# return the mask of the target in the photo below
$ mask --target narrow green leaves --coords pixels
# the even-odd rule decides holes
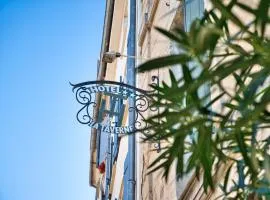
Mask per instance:
[[[156,28],[159,32],[173,42],[179,49],[179,54],[163,56],[148,61],[139,66],[138,72],[144,72],[161,68],[179,67],[182,74],[175,74],[174,70],[168,70],[169,82],[162,81],[159,85],[151,86],[156,92],[153,96],[152,108],[158,108],[159,112],[145,120],[149,125],[148,130],[150,134],[145,135],[144,141],[153,142],[165,141],[169,144],[162,151],[157,159],[153,161],[149,167],[149,174],[163,168],[163,175],[167,180],[172,164],[176,162],[175,172],[179,178],[189,173],[194,172],[198,178],[202,178],[205,194],[210,189],[214,189],[216,185],[220,185],[225,199],[247,199],[255,196],[259,198],[268,197],[270,183],[269,174],[270,142],[269,138],[265,140],[260,139],[262,133],[269,132],[270,122],[270,84],[269,80],[270,74],[270,40],[265,36],[266,28],[270,24],[269,10],[270,0],[259,0],[257,9],[243,2],[231,0],[225,5],[222,0],[212,0],[214,8],[204,14],[203,18],[194,20],[188,33],[180,29],[169,31],[160,28]],[[247,26],[248,22],[239,19],[236,14],[237,8],[255,17],[254,21]],[[217,170],[217,166],[223,165],[230,164],[219,183],[215,182],[214,176]],[[241,30],[238,34],[232,36],[229,31],[231,22]],[[236,170],[237,163],[241,163],[241,170]],[[209,92],[202,92],[204,87],[209,87]],[[249,46],[248,50],[243,43]],[[254,26],[250,29],[250,24]]]
[[[157,58],[146,62],[141,65],[140,66],[138,71],[141,72],[142,72],[159,68],[166,67],[178,64],[185,63],[189,62],[191,60],[190,56],[189,56],[185,54],[181,54],[177,55],[171,55]]]

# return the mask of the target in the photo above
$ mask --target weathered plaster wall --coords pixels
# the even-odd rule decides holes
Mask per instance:
[[[140,43],[138,49],[138,53],[140,57],[149,59],[166,55],[171,54],[171,43],[167,38],[163,36],[154,29],[155,26],[161,27],[166,29],[170,29],[176,13],[179,2],[171,0],[157,1],[146,1],[143,2],[141,14],[148,13],[148,21],[140,20],[142,24],[138,24],[139,33],[138,36],[138,40]],[[138,170],[137,173],[137,199],[144,200],[177,200],[176,180],[175,167],[173,165],[168,180],[167,184],[162,176],[162,171],[160,170],[149,175],[147,175],[148,169],[147,169],[151,162],[155,160],[162,152],[158,153],[154,149],[155,144],[145,143],[140,143],[138,138],[137,145],[137,149],[141,149],[137,153]],[[138,88],[149,89],[148,85],[153,82],[151,81],[152,76],[158,76],[160,81],[165,81],[169,83],[168,69],[162,69],[156,70],[139,74],[137,78]],[[169,144],[161,143],[161,148]],[[143,23],[147,23],[146,28],[141,28],[146,25]],[[152,9],[157,9],[154,13]],[[145,33],[142,33],[144,29]],[[145,60],[140,61],[144,62]]]

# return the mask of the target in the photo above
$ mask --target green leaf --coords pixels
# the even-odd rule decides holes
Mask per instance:
[[[167,164],[167,160],[163,162],[155,167],[146,173],[149,174],[150,174],[156,171],[162,169],[160,168],[165,168],[166,164]]]
[[[266,28],[267,23],[270,23],[268,22],[269,20],[269,15],[270,1],[268,0],[261,0],[259,4],[258,8],[256,12],[257,17],[256,20],[257,24],[260,26],[261,30],[261,36],[264,36]]]
[[[206,49],[207,50],[213,51],[215,48],[219,39],[223,34],[223,31],[214,25],[212,24],[208,24],[206,25],[201,27],[199,31],[198,35],[196,39],[196,48],[198,51],[198,53],[205,53]]]
[[[156,165],[161,161],[165,159],[165,161],[168,153],[169,153],[167,149],[166,151],[165,151],[160,155],[159,156],[159,157],[154,160],[148,167],[148,168],[152,168]]]
[[[183,72],[183,76],[185,81],[185,85],[187,85],[192,84],[193,80],[191,72],[188,66],[184,64],[182,66]],[[190,96],[194,99],[192,100],[198,104],[196,105],[198,105],[200,101],[199,100],[198,93],[197,95],[197,90],[193,90],[195,91],[190,91]]]
[[[249,54],[244,48],[239,45],[231,43],[227,45],[237,53],[241,54],[242,55],[249,55]]]
[[[268,108],[270,101],[270,87],[267,80],[270,75],[270,40],[257,32],[263,31],[261,27],[270,22],[269,15],[266,20],[264,6],[269,8],[268,0],[259,0],[256,10],[243,3],[240,3],[236,0],[231,0],[225,5],[222,0],[212,0],[214,8],[210,12],[206,12],[202,20],[196,19],[192,24],[189,33],[185,33],[181,28],[171,31],[167,31],[161,28],[156,29],[175,43],[182,50],[180,55],[170,55],[154,59],[142,64],[139,68],[139,72],[176,65],[182,69],[181,78],[177,80],[178,75],[169,69],[170,81],[161,81],[160,85],[150,86],[156,91],[150,96],[153,100],[152,108],[159,108],[161,111],[145,120],[149,125],[144,141],[152,142],[167,141],[169,145],[160,154],[158,158],[151,163],[150,170],[155,171],[163,168],[163,175],[167,181],[170,168],[176,160],[176,177],[180,177],[195,170],[197,177],[203,176],[203,185],[205,192],[214,187],[212,176],[215,172],[215,167],[223,162],[230,165],[225,175],[223,187],[225,194],[225,198],[229,199],[230,194],[235,193],[234,199],[246,199],[251,190],[265,198],[266,178],[270,173],[263,173],[263,170],[269,170],[267,155],[264,154],[269,147],[270,141],[257,141],[255,136],[260,128],[270,128],[270,112]],[[241,175],[245,181],[240,190],[238,183],[228,189],[228,182],[234,182],[230,175],[232,167],[240,160],[244,161]],[[236,15],[237,8],[252,13],[256,12],[255,20],[246,26]],[[198,92],[204,84],[214,88],[209,91],[216,91],[218,95],[209,101],[210,92],[202,95]],[[242,30],[237,34],[230,37],[228,26],[232,22]],[[231,86],[236,90],[229,93],[224,85],[225,81],[231,77],[235,78]],[[247,50],[241,46],[243,41],[252,47]],[[221,107],[217,109],[212,105],[220,101]],[[193,77],[194,71],[199,68],[203,69]],[[214,51],[219,42],[223,43],[218,48],[218,52]],[[257,30],[248,28],[255,23]],[[258,129],[252,129],[256,125]],[[264,13],[259,14],[259,10]],[[225,36],[221,31],[225,32]]]
[[[170,79],[172,84],[173,85],[171,86],[176,88],[177,87],[177,83],[178,83],[174,74],[172,70],[170,69],[169,68]]]
[[[228,169],[227,169],[224,179],[223,189],[225,192],[226,194],[227,192],[227,187],[229,179],[230,173],[233,165],[232,163]]]
[[[138,67],[139,70],[137,71],[142,72],[147,71],[155,69],[169,66],[179,64],[183,64],[187,63],[191,60],[190,56],[189,56],[185,54],[179,54],[177,55],[172,55],[161,57],[148,61],[147,61]]]
[[[238,1],[236,0],[232,0],[230,4],[226,7],[222,2],[221,0],[211,0],[211,1],[215,8],[217,8],[222,14],[225,18],[230,20],[244,30],[247,28],[243,25],[243,24],[239,19],[238,17],[233,14],[231,10],[233,6]]]
[[[186,40],[187,36],[185,32],[184,32],[181,34],[176,35],[177,31],[176,33],[168,31],[164,29],[159,27],[155,27],[155,29],[173,41],[177,42],[178,45],[184,50],[188,50],[189,48],[189,43],[187,39]]]
[[[236,2],[236,5],[239,6],[239,7],[253,15],[257,15],[256,14],[255,10],[250,7],[246,4],[244,4],[240,2]]]
[[[221,97],[223,97],[225,93],[226,92],[222,92],[222,93],[218,95],[208,103],[205,107],[207,108],[214,104],[215,102],[221,99]]]

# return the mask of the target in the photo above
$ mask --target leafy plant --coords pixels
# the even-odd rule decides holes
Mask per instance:
[[[213,9],[205,13],[202,19],[194,20],[188,33],[180,28],[170,32],[161,28],[156,29],[175,43],[179,48],[181,53],[157,58],[148,61],[139,66],[139,72],[166,67],[178,67],[183,71],[180,79],[169,69],[171,84],[163,82],[158,86],[151,85],[157,91],[153,96],[153,108],[159,108],[160,112],[145,121],[150,125],[145,132],[145,141],[157,142],[161,140],[167,141],[168,145],[164,147],[158,158],[150,166],[150,173],[162,168],[166,179],[173,162],[177,161],[176,171],[179,178],[188,173],[195,171],[199,178],[202,171],[204,191],[207,192],[209,188],[214,189],[217,184],[214,180],[214,175],[219,165],[228,165],[227,171],[219,185],[223,192],[222,198],[230,199],[265,198],[270,198],[270,86],[269,82],[270,68],[270,49],[269,30],[266,26],[270,26],[270,0],[259,0],[257,8],[253,8],[236,0],[232,0],[225,5],[221,0],[212,0]],[[254,17],[253,21],[247,24],[239,19],[232,10],[241,10]],[[238,34],[231,35],[228,23],[234,24],[240,30]],[[232,168],[238,169],[232,178]],[[234,89],[228,89],[228,82],[230,87]]]

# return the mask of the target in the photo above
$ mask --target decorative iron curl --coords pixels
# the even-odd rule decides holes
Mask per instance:
[[[85,106],[81,108],[77,113],[76,117],[78,121],[82,124],[86,124],[90,123],[91,119],[91,118],[87,111],[87,109],[88,111],[87,106]]]
[[[136,108],[139,112],[143,113],[141,112],[146,112],[148,109],[150,105],[150,99],[148,98],[144,95],[136,95],[135,102]]]
[[[76,94],[76,99],[79,103],[83,105],[87,105],[87,104],[91,103],[91,101],[92,97],[90,92],[88,88],[84,87],[81,87],[77,89]]]
[[[84,87],[79,87],[76,91],[76,99],[79,103],[83,105],[83,106],[77,113],[76,117],[78,121],[82,124],[88,124],[93,120],[90,114],[91,108],[93,109],[93,108],[97,106],[97,105],[93,100],[92,95],[89,89],[90,88]]]
[[[130,98],[134,98],[134,107],[129,107],[128,110],[129,112],[134,111],[135,115],[135,121],[133,125],[139,131],[147,129],[146,117],[147,111],[151,108],[151,104],[153,100],[151,96],[153,93],[153,91],[146,91],[120,82],[108,81],[90,81],[86,82],[77,84],[71,84],[76,95],[76,99],[78,103],[82,105],[82,108],[78,111],[76,116],[78,121],[82,124],[89,124],[94,122],[92,117],[90,113],[97,105],[92,95],[94,95],[93,86],[116,86],[120,88],[117,94],[119,98],[127,99],[130,95]]]
[[[134,111],[135,113],[135,120],[134,125],[138,131],[145,130],[143,129],[147,128],[146,117],[147,112],[151,104],[151,98],[148,97],[148,96],[141,94],[136,94],[134,98],[135,103],[135,107],[129,107],[129,112]]]
[[[152,84],[150,85],[155,86],[159,86],[159,77],[154,75],[153,77],[152,75]],[[150,110],[154,112],[158,111],[158,108],[156,107],[151,106],[150,109]],[[158,92],[154,90],[153,89],[152,94],[156,94]]]
[[[152,81],[153,81],[152,85],[160,87],[159,86],[159,77],[157,76],[152,76]],[[154,147],[157,151],[158,154],[161,150],[161,144],[159,139],[158,142],[154,144]],[[151,105],[150,110],[154,112],[158,112],[159,115],[159,108],[157,107],[152,107]],[[160,92],[156,91],[157,94]],[[158,100],[159,102],[159,99]]]

